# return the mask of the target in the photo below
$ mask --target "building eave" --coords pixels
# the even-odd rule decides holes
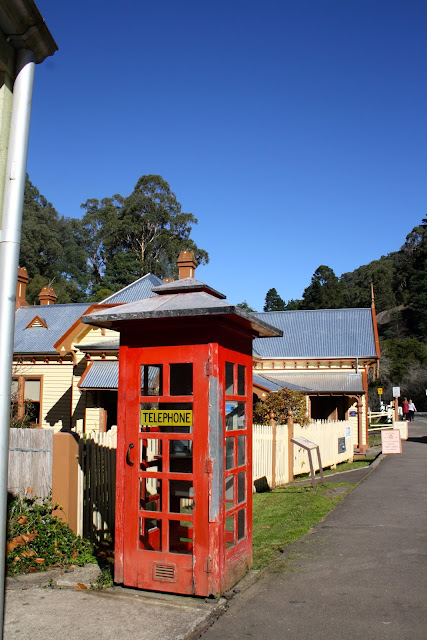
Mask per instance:
[[[58,47],[35,3],[31,0],[0,0],[0,28],[6,41],[13,49],[18,50],[24,49],[32,51],[35,56],[36,63],[41,63],[49,56],[53,55],[58,49]]]

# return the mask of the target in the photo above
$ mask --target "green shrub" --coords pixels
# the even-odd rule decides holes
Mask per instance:
[[[56,567],[68,567],[72,565],[82,566],[86,564],[96,562],[91,543],[75,534],[66,523],[53,515],[53,511],[60,505],[53,505],[50,498],[38,499],[29,495],[25,497],[11,497],[8,504],[8,524],[6,557],[7,561],[7,572],[10,577],[22,573],[34,572]]]
[[[256,403],[253,410],[253,419],[255,424],[261,424],[268,425],[271,411],[275,412],[275,418],[278,424],[285,424],[291,410],[295,421],[302,426],[306,426],[310,421],[307,414],[306,402],[305,395],[297,391],[284,388],[278,391],[268,393],[264,400]]]

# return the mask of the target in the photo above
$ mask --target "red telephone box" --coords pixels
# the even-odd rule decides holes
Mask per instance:
[[[251,565],[252,551],[252,338],[280,336],[280,331],[240,309],[225,303],[223,295],[193,278],[185,278],[153,289],[157,296],[101,311],[83,318],[85,322],[120,331],[118,404],[118,434],[116,483],[115,582],[138,588],[204,596],[221,594],[237,582]]]

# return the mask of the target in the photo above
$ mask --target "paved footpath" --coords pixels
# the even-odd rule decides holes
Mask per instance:
[[[233,598],[228,609],[202,636],[202,640],[229,640],[250,638],[254,640],[342,640],[347,637],[356,640],[427,640],[427,418],[418,414],[415,421],[409,425],[409,441],[403,441],[403,454],[386,456],[371,474],[308,534],[289,547],[284,555],[266,570],[257,582]]]

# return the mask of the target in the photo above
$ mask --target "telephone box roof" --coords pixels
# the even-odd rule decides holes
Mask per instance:
[[[222,300],[223,295],[201,282],[191,278],[186,278],[154,288],[153,290],[159,295],[120,306],[103,310],[82,316],[81,322],[107,328],[113,328],[124,322],[157,319],[194,317],[209,316],[226,317],[238,324],[251,330],[254,336],[261,337],[277,337],[282,336],[282,331],[249,313]]]
[[[152,288],[152,291],[159,295],[163,295],[167,293],[184,293],[202,291],[210,294],[219,299],[226,299],[225,295],[206,284],[196,279],[188,277],[183,279],[166,283]]]

